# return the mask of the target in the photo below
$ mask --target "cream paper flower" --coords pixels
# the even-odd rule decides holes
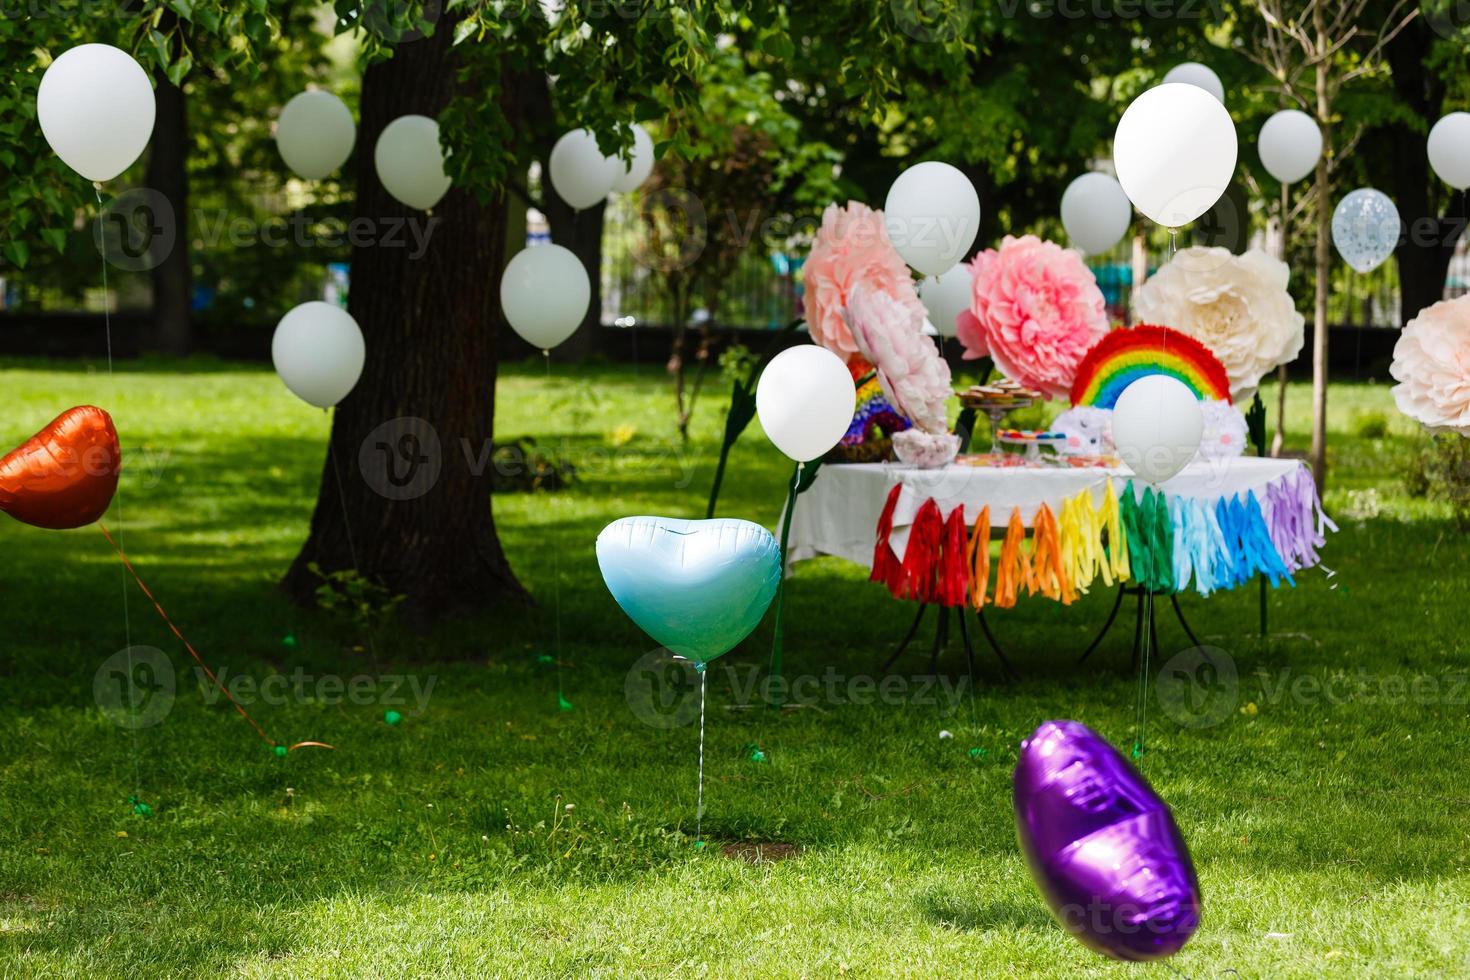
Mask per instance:
[[[1399,383],[1391,390],[1400,411],[1435,432],[1454,432],[1470,437],[1470,294],[1453,300],[1438,302],[1424,309],[1405,326],[1396,344],[1390,373]]]
[[[1234,402],[1250,401],[1265,374],[1298,357],[1304,342],[1304,320],[1287,290],[1289,270],[1286,264],[1256,249],[1237,257],[1224,248],[1196,246],[1184,249],[1142,285],[1133,315],[1136,321],[1168,326],[1196,338],[1212,350],[1226,369]]]

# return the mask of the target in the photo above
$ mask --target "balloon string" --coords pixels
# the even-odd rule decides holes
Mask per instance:
[[[98,521],[98,526],[118,556],[126,570],[169,628],[214,685],[265,742],[274,748],[281,745],[270,738],[210,668],[169,616],[141,578],[130,560],[104,524]],[[335,747],[322,742],[308,741],[294,744],[286,748],[288,752],[300,747],[318,747],[330,749]]]
[[[340,507],[342,512],[344,532],[353,566],[353,571],[360,576],[361,570],[345,496],[345,491],[335,449],[335,425],[329,432],[329,459],[331,463]],[[376,629],[370,620],[366,625],[365,634],[371,656],[376,670],[379,661],[375,640]]]
[[[565,697],[562,674],[562,627],[561,618],[559,549],[554,546],[551,550],[553,561],[553,604],[554,636],[553,655],[555,663],[558,705],[561,710],[568,710],[573,706]],[[550,349],[543,349],[546,372],[546,379],[549,395],[552,379]]]
[[[705,746],[705,706],[707,675],[707,664],[700,664],[697,668],[701,676],[700,697],[700,727],[697,794],[696,835],[696,846],[700,845],[702,837],[703,791],[703,777]]]
[[[103,294],[104,328],[108,376],[115,409],[118,399],[117,383],[115,379],[110,321],[110,289],[105,238],[99,233]],[[133,645],[131,639],[130,604],[126,572],[119,572],[125,632],[125,646],[129,688],[134,682]],[[137,746],[137,731],[135,726],[130,726],[129,745],[134,777],[134,799],[140,799],[142,792]],[[119,480],[114,496],[119,541],[123,538],[124,516],[122,485],[119,472]],[[94,192],[99,208],[98,223],[101,232],[103,201],[100,182],[93,182]],[[122,469],[122,453],[120,445],[117,466]]]

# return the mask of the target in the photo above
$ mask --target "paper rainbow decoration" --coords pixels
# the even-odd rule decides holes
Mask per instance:
[[[848,431],[841,441],[841,445],[850,447],[866,443],[875,425],[884,437],[910,428],[911,423],[897,412],[886,397],[871,364],[859,358],[854,358],[848,365],[855,382],[860,382],[865,375],[873,375],[858,386],[855,414]]]
[[[1192,337],[1167,327],[1147,324],[1109,332],[1091,348],[1080,363],[1071,391],[1071,404],[1112,410],[1123,390],[1134,381],[1146,375],[1163,374],[1176,378],[1187,386],[1202,400],[1230,401],[1229,381],[1223,365],[1209,349]]]

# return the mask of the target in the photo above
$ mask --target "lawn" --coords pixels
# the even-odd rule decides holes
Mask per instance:
[[[210,664],[227,678],[287,676],[301,695],[256,699],[250,711],[274,738],[334,743],[278,759],[223,700],[199,689],[188,656],[136,590],[129,600],[132,642],[164,650],[178,674],[176,701],[158,725],[129,732],[108,721],[93,692],[100,665],[125,645],[119,564],[96,529],[47,533],[1,521],[0,975],[579,975],[588,974],[1064,976],[1426,976],[1470,973],[1470,796],[1465,787],[1469,559],[1442,506],[1405,496],[1400,471],[1424,439],[1394,411],[1385,385],[1339,385],[1333,389],[1333,484],[1326,503],[1342,524],[1318,570],[1270,596],[1272,638],[1256,637],[1256,589],[1185,603],[1196,629],[1235,660],[1240,682],[1220,725],[1183,727],[1153,702],[1142,770],[1173,808],[1198,865],[1206,906],[1196,938],[1169,963],[1134,969],[1099,958],[1053,924],[1017,851],[1009,782],[1018,742],[1045,718],[1077,718],[1121,745],[1132,740],[1135,695],[1124,628],[1084,667],[1074,662],[1110,602],[1101,589],[1071,609],[1038,598],[993,617],[1024,678],[1008,685],[983,655],[974,688],[928,687],[921,653],[899,665],[903,691],[872,704],[864,686],[913,614],[835,558],[802,564],[788,591],[787,674],[838,677],[837,693],[785,711],[747,706],[742,692],[769,651],[770,622],[710,671],[703,848],[694,846],[698,725],[650,726],[636,696],[649,675],[628,672],[651,647],[602,588],[591,547],[599,528],[624,514],[702,515],[722,423],[719,391],[701,406],[689,445],[674,438],[672,401],[659,366],[564,370],[548,383],[539,364],[509,367],[499,386],[498,432],[531,436],[577,463],[579,480],[563,493],[497,496],[494,512],[516,571],[538,600],[421,635],[391,625],[373,634],[284,602],[274,585],[306,534],[329,420],[291,397],[267,369],[214,363],[121,365],[114,380],[103,369],[13,362],[0,365],[0,443],[13,446],[70,405],[94,401],[113,412],[130,455],[122,489],[124,542],[144,579]],[[775,524],[789,470],[753,427],[736,449],[720,512]],[[789,860],[751,863],[753,843],[795,844]],[[1295,446],[1301,446],[1308,392],[1289,390]],[[1158,663],[1188,645],[1166,617]],[[560,620],[563,691],[573,710],[559,709],[553,651]],[[969,684],[955,647],[941,661],[949,684]],[[359,677],[356,698],[332,686]],[[131,812],[136,793],[153,815]]]

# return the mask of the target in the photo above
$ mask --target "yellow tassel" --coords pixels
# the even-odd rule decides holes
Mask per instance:
[[[1101,521],[1102,525],[1107,531],[1108,547],[1102,566],[1103,579],[1107,585],[1112,585],[1115,579],[1119,584],[1128,581],[1131,575],[1126,532],[1122,523],[1120,508],[1113,482],[1110,478],[1106,485]]]
[[[1069,581],[1077,591],[1086,594],[1096,576],[1101,559],[1097,513],[1090,491],[1084,491],[1063,503],[1059,525],[1061,560]]]
[[[970,588],[971,603],[976,610],[982,609],[985,604],[990,570],[990,556],[989,552],[990,530],[989,507],[984,506],[975,523],[969,545],[968,559],[972,569]]]

